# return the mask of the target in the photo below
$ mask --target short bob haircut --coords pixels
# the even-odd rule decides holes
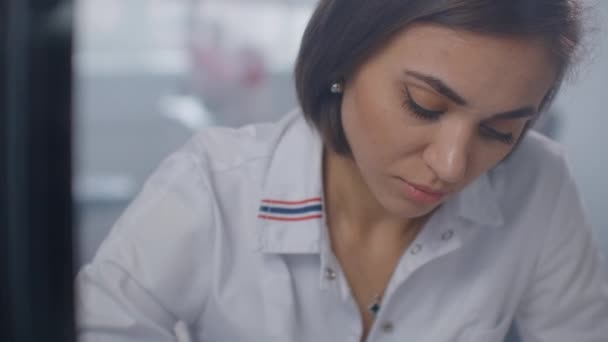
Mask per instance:
[[[304,33],[295,67],[295,82],[298,100],[305,117],[320,133],[327,145],[338,154],[351,155],[350,147],[344,133],[341,121],[341,96],[331,93],[330,88],[333,83],[346,80],[372,55],[386,44],[396,34],[412,23],[426,22],[477,33],[501,36],[528,37],[538,37],[543,39],[554,56],[558,71],[557,80],[545,97],[541,110],[546,109],[554,99],[573,60],[581,38],[581,4],[575,0],[320,0],[318,5]]]

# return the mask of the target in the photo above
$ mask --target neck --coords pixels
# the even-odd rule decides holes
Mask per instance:
[[[389,238],[396,238],[408,235],[420,225],[420,219],[406,219],[392,214],[385,210],[373,194],[363,179],[359,170],[352,158],[339,155],[326,148],[324,155],[324,175],[325,203],[329,226],[333,230],[347,230],[348,234],[357,240],[364,241],[372,234],[379,233]]]

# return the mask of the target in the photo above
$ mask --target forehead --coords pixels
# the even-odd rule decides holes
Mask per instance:
[[[383,70],[404,77],[404,71],[408,70],[429,75],[441,80],[467,100],[472,105],[485,110],[502,109],[524,105],[538,106],[556,78],[556,69],[553,64],[550,52],[541,39],[533,37],[509,37],[481,34],[460,30],[456,30],[432,24],[415,24],[399,33],[369,61]]]

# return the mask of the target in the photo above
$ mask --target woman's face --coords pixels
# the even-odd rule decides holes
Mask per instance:
[[[527,122],[533,118],[555,79],[556,73],[549,52],[541,41],[533,39],[519,39],[482,35],[464,31],[457,31],[432,24],[417,24],[402,32],[358,69],[345,83],[342,107],[343,126],[357,166],[365,182],[382,206],[392,214],[411,218],[425,215],[503,159],[510,152],[522,133]]]

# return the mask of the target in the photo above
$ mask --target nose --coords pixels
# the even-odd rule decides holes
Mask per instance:
[[[447,125],[438,131],[432,141],[428,144],[423,153],[423,159],[429,168],[443,181],[447,183],[454,184],[461,182],[465,179],[470,162],[471,148],[474,136],[474,129],[464,123],[452,123],[451,125]]]

